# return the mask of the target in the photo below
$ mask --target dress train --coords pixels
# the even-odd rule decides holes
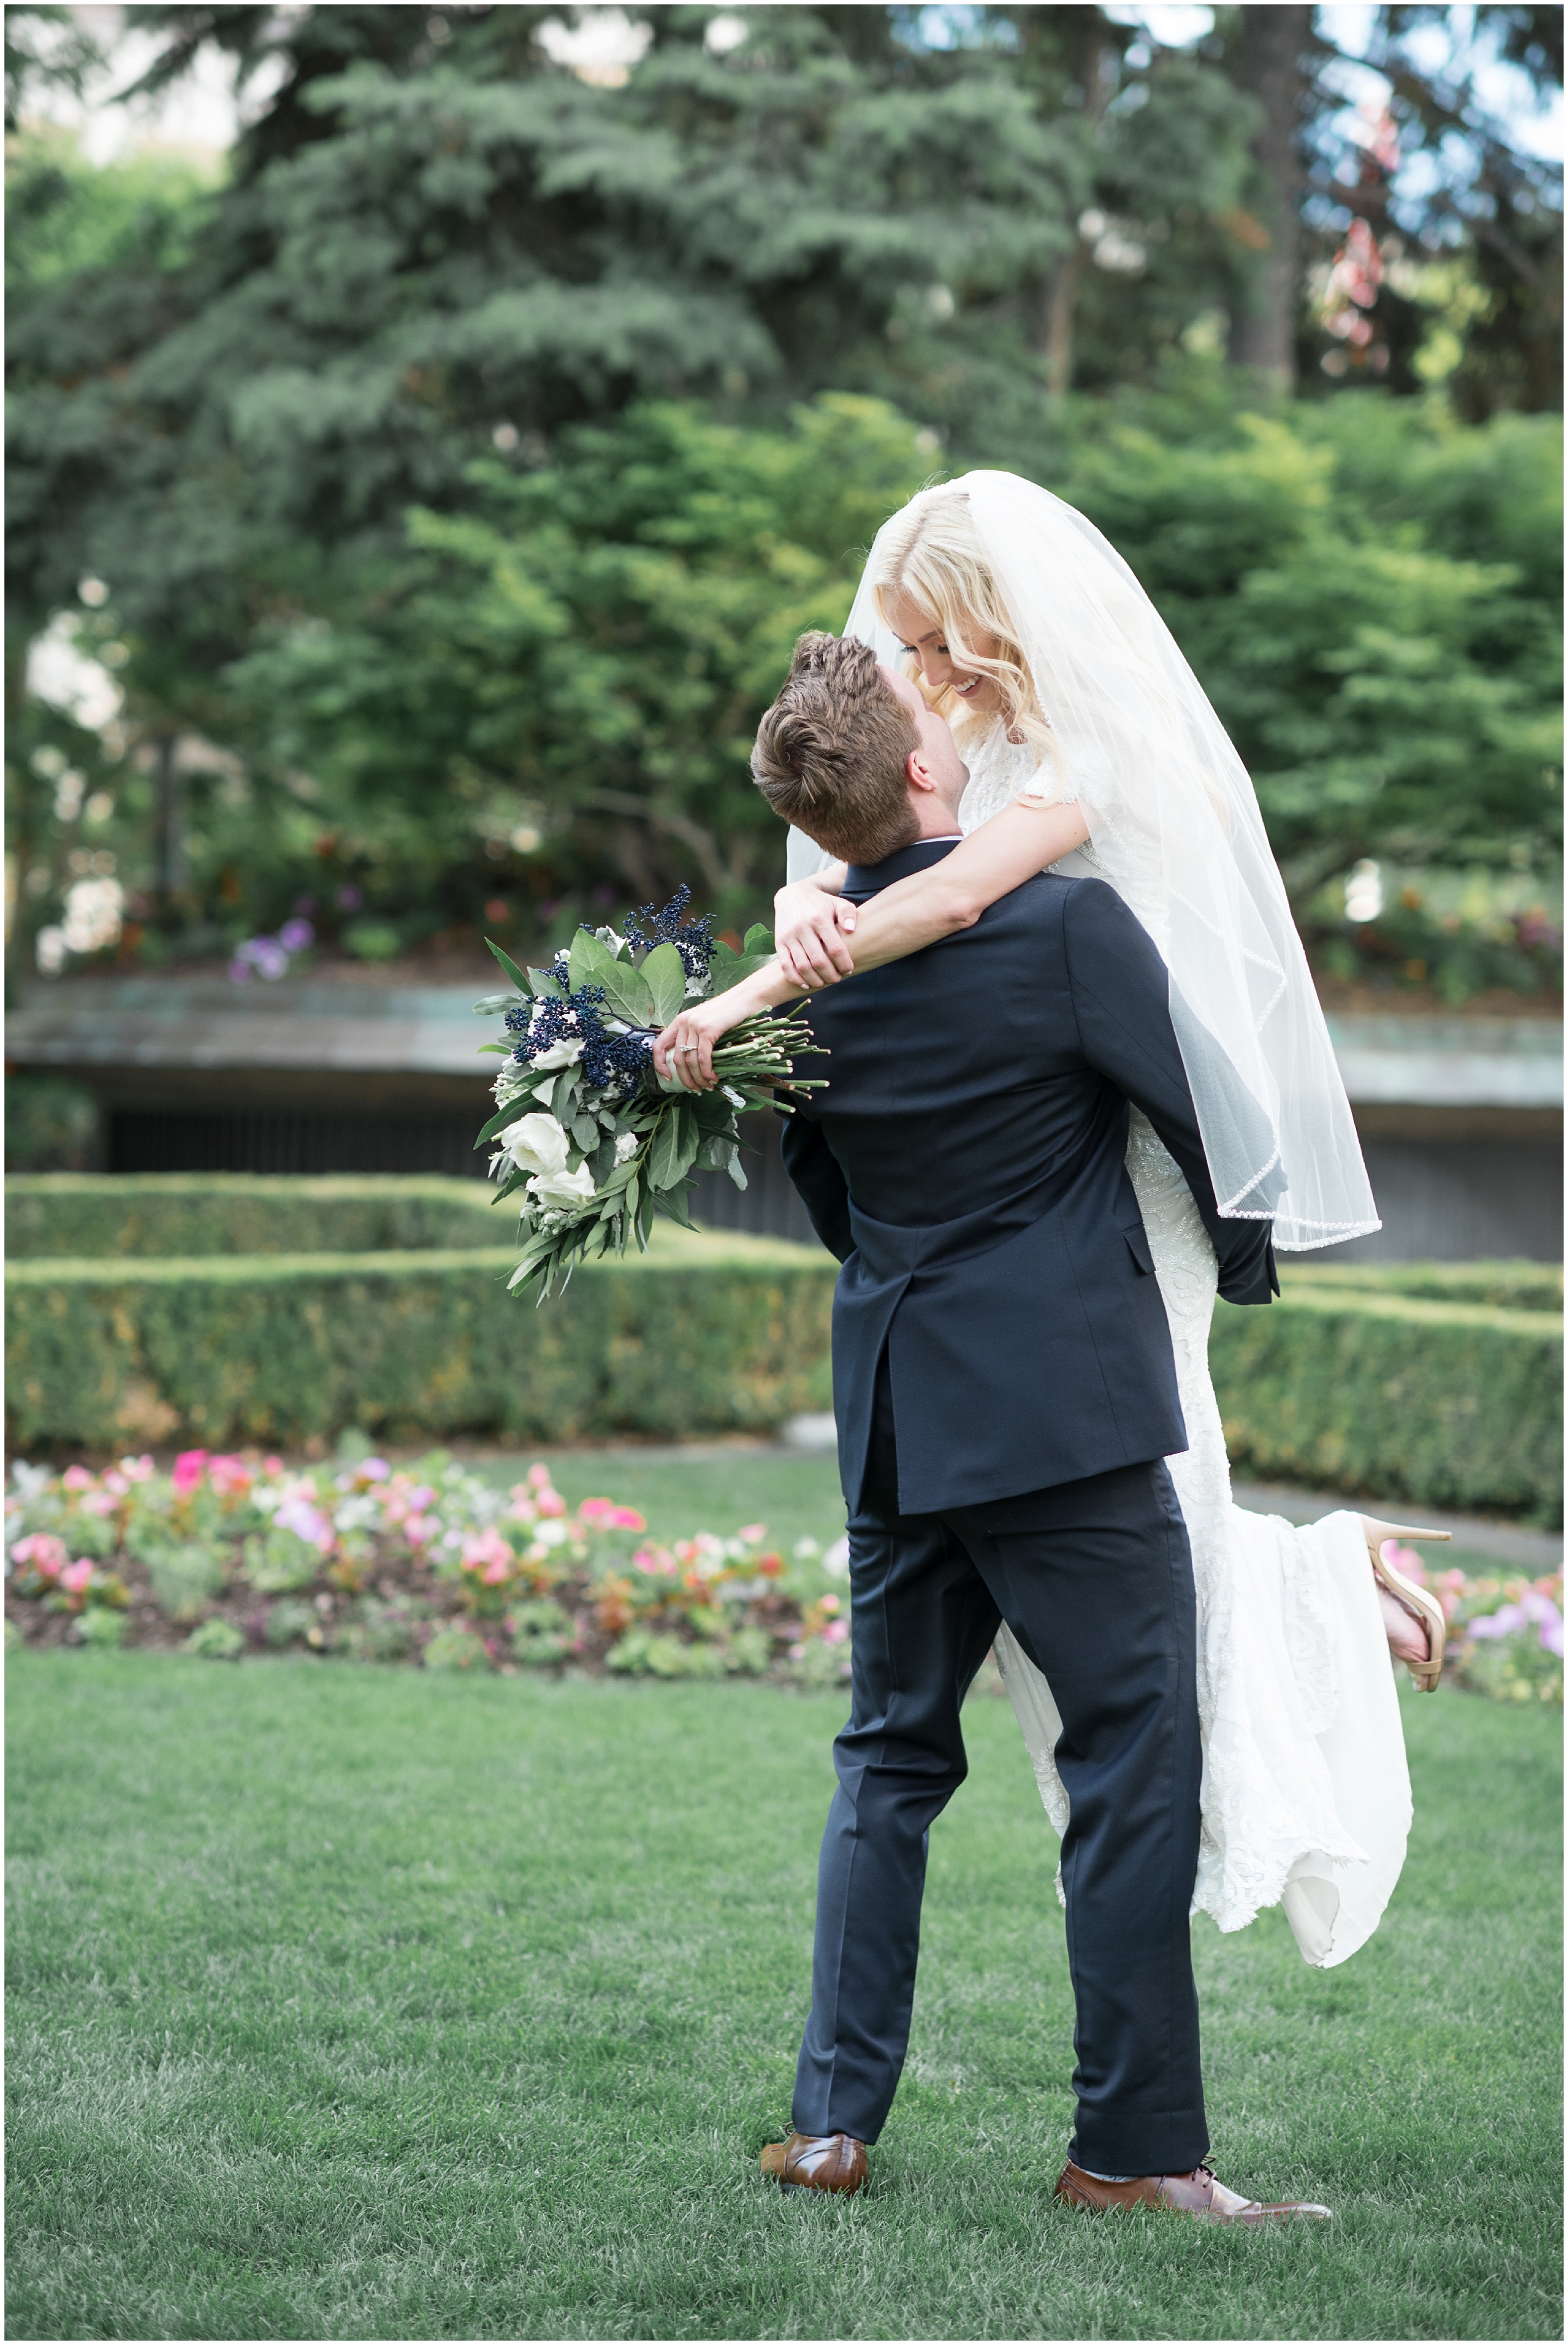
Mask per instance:
[[[1224,1933],[1246,1927],[1262,1909],[1281,1903],[1303,1958],[1315,1967],[1332,1968],[1353,1954],[1375,1930],[1401,1871],[1411,1818],[1409,1778],[1393,1670],[1359,1514],[1338,1511],[1308,1528],[1236,1508],[1207,1349],[1218,1281],[1214,1250],[1182,1175],[1144,1117],[1133,1112],[1128,1158],[1170,1327],[1189,1448],[1168,1461],[1189,1530],[1198,1599],[1199,1700],[1203,1748],[1201,1851],[1191,1910],[1208,1912]],[[1047,1682],[1004,1626],[996,1637],[996,1656],[1027,1746],[1045,1807],[1059,1834],[1067,1823],[1067,1799],[1053,1758],[1062,1726]]]

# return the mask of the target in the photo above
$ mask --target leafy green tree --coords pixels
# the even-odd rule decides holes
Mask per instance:
[[[1492,982],[1529,990],[1557,979],[1562,852],[1560,665],[1561,425],[1553,418],[1501,417],[1482,431],[1460,428],[1442,407],[1364,395],[1272,418],[1244,416],[1228,444],[1177,447],[1141,430],[1112,430],[1084,448],[1064,489],[1127,553],[1182,644],[1249,766],[1300,924],[1342,975],[1385,967],[1437,982],[1454,1000]],[[1388,918],[1356,930],[1344,921],[1344,877],[1363,858],[1383,865]]]
[[[412,511],[408,556],[332,616],[284,625],[231,672],[230,686],[250,715],[257,759],[285,774],[306,772],[339,822],[335,851],[359,877],[371,902],[406,918],[438,867],[445,902],[428,916],[479,919],[485,900],[528,906],[609,876],[622,893],[660,901],[686,878],[728,919],[744,922],[777,884],[782,836],[748,777],[754,727],[801,630],[842,625],[865,548],[887,511],[921,482],[931,459],[910,423],[877,403],[835,395],[798,411],[785,431],[745,430],[671,405],[637,408],[613,426],[572,426],[553,465],[518,472],[493,457],[471,469],[475,512]]]

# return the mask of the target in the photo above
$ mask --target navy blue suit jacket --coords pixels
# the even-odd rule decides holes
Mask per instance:
[[[1220,1218],[1168,1006],[1168,972],[1145,929],[1107,882],[1043,874],[993,905],[972,929],[885,968],[856,975],[812,998],[804,1011],[830,1058],[802,1066],[828,1079],[785,1122],[784,1157],[820,1236],[842,1262],[834,1310],[834,1386],[844,1491],[852,1508],[862,1496],[875,1373],[887,1350],[904,1512],[934,1512],[1004,1498],[1186,1448],[1168,1329],[1136,1197],[1124,1166],[1129,1101],[1143,1111],[1182,1170],[1218,1250],[1220,1293],[1234,1303],[1267,1303],[1276,1289],[1270,1222]],[[922,841],[848,878],[846,892],[861,899],[951,851],[951,842]]]

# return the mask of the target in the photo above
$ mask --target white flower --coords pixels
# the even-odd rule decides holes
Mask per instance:
[[[543,1112],[533,1112],[504,1129],[500,1135],[501,1147],[518,1168],[538,1174],[551,1174],[564,1172],[569,1146],[567,1132],[554,1117]]]
[[[528,1193],[544,1209],[566,1210],[592,1200],[595,1193],[595,1185],[590,1167],[584,1162],[573,1172],[568,1172],[563,1169],[542,1172],[527,1183]]]
[[[534,1071],[552,1071],[574,1065],[581,1059],[584,1046],[581,1039],[555,1042],[548,1049],[533,1057],[531,1063]]]
[[[624,1163],[636,1154],[640,1143],[638,1134],[625,1131],[617,1136],[615,1143],[615,1161],[617,1164]]]

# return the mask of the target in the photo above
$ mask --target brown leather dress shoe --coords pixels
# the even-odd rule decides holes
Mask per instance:
[[[784,2188],[804,2188],[846,2195],[856,2193],[868,2178],[865,2144],[843,2133],[814,2137],[794,2131],[784,2142],[763,2148],[760,2161],[764,2171],[777,2178]]]
[[[1294,2218],[1330,2218],[1330,2209],[1312,2202],[1261,2203],[1247,2199],[1219,2183],[1204,2164],[1187,2174],[1140,2177],[1122,2182],[1108,2182],[1092,2176],[1069,2161],[1056,2183],[1054,2196],[1067,2204],[1099,2213],[1141,2207],[1162,2208],[1204,2222],[1255,2224]]]

